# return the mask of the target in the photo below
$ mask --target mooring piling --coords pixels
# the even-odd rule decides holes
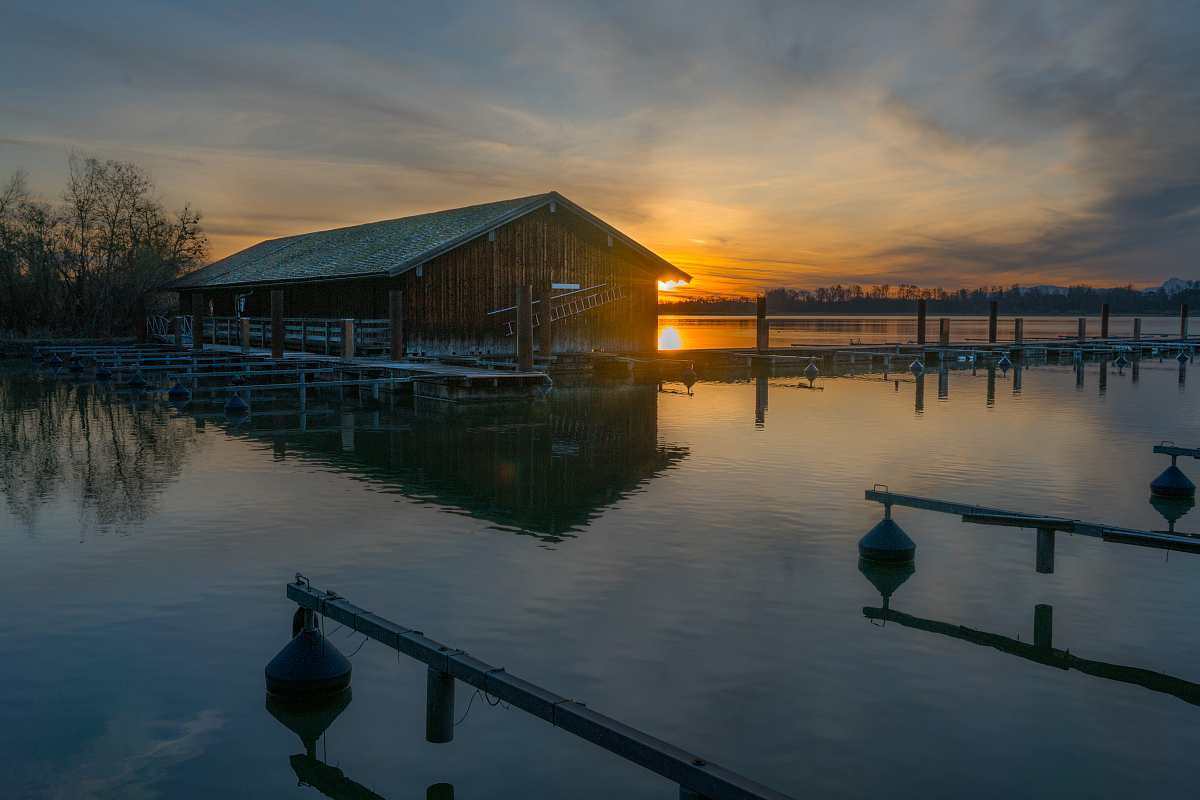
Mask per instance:
[[[427,672],[427,696],[426,741],[437,744],[453,741],[454,725],[455,678],[447,673],[429,665]]]
[[[1038,528],[1037,533],[1036,566],[1036,572],[1043,574],[1053,574],[1054,568],[1055,530],[1051,528]]]
[[[197,291],[192,294],[192,351],[199,351],[203,350],[203,321],[204,299],[202,293]]]
[[[950,320],[947,318],[939,318],[939,346],[944,347],[948,347],[950,343]]]
[[[681,796],[708,798],[712,800],[792,800],[785,795],[588,708],[584,703],[556,694],[427,637],[422,634],[352,604],[336,594],[313,589],[301,576],[287,585],[287,597],[301,606],[429,666],[427,674],[427,740],[448,743],[453,737],[453,684],[457,680],[537,717],[681,785]],[[275,660],[279,660],[299,640],[303,641],[308,634],[302,630]],[[695,794],[686,796],[683,788]]]
[[[392,361],[400,361],[406,357],[406,349],[404,333],[403,302],[403,290],[390,290],[389,295],[389,356]]]
[[[516,343],[518,370],[522,372],[531,372],[534,366],[532,292],[532,285],[516,287],[517,322]]]
[[[1014,318],[1014,344],[1019,346],[1023,344],[1023,318]]]
[[[769,324],[767,318],[766,295],[761,295],[757,297],[756,312],[756,348],[760,353],[769,350]]]
[[[1086,317],[1078,317],[1078,328],[1077,339],[1078,343],[1085,343],[1086,339]]]
[[[1181,304],[1180,321],[1180,339],[1184,341],[1188,338],[1188,321],[1189,311],[1188,304]]]
[[[988,340],[989,344],[995,344],[997,341],[998,315],[998,301],[991,301],[989,313],[989,336]]]
[[[1100,339],[1109,339],[1109,322],[1110,304],[1107,303],[1102,304],[1101,323],[1101,328]]]
[[[917,345],[924,345],[926,342],[926,319],[927,303],[926,299],[922,298],[917,300]]]
[[[341,361],[348,363],[353,362],[355,355],[354,328],[354,319],[341,319]]]

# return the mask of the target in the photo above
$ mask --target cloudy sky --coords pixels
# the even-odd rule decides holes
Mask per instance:
[[[693,290],[722,293],[852,282],[957,286],[1057,283],[1157,285],[1169,277],[1200,279],[1200,7],[1193,1],[1007,0],[736,0],[527,0],[438,3],[362,2],[3,2],[0,11],[0,178],[23,166],[44,198],[58,197],[70,152],[139,162],[151,169],[168,208],[189,202],[200,209],[217,258],[263,239],[557,189],[696,276]]]

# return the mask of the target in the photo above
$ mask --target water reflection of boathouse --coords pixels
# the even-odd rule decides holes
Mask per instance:
[[[498,525],[556,540],[561,534],[586,525],[593,515],[687,456],[687,448],[659,443],[657,427],[657,394],[651,387],[557,389],[549,403],[508,407],[459,408],[436,404],[382,413],[309,414],[302,429],[296,426],[296,409],[281,410],[274,418],[255,416],[253,426],[245,425],[238,430],[257,438],[273,440],[277,455],[294,454],[369,477],[410,497],[451,506]]]

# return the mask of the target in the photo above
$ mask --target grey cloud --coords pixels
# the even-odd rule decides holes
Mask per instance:
[[[758,187],[797,167],[822,156],[815,148],[887,145],[894,174],[879,176],[879,192],[871,193],[868,174],[846,176],[869,187],[830,196],[822,212],[855,215],[857,250],[829,264],[869,276],[892,270],[904,279],[954,283],[955,275],[1005,276],[1027,270],[1118,276],[1194,271],[1200,204],[1200,158],[1194,136],[1200,122],[1200,11],[1182,3],[1093,0],[934,0],[821,2],[684,0],[518,1],[444,4],[364,4],[331,10],[294,4],[142,4],[19,6],[0,8],[0,63],[16,81],[0,91],[0,153],[28,152],[36,136],[97,148],[116,141],[135,151],[139,141],[183,154],[191,148],[374,166],[329,187],[328,195],[475,201],[556,187],[629,225],[654,224],[656,197],[692,197],[716,207],[772,207],[757,218],[796,219],[788,186],[805,186],[803,171],[765,197]],[[947,205],[958,195],[1026,181],[1044,206],[1021,230],[944,232],[940,210],[892,224],[883,212],[906,202],[895,175],[911,176],[912,195]],[[781,254],[757,252],[744,258],[745,277],[787,283],[789,272],[821,268]],[[219,210],[208,207],[210,230],[272,229],[288,213],[273,211],[222,223]],[[728,259],[748,252],[748,233],[694,231]],[[270,185],[249,190],[271,204]],[[1014,194],[995,200],[999,217]]]

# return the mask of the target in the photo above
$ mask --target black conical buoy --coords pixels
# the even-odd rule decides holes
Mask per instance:
[[[40,350],[35,350],[31,357],[31,360],[37,362],[44,361],[45,357]]]
[[[1189,358],[1184,352],[1180,351],[1176,357],[1177,362],[1181,363],[1185,363],[1189,361]]]
[[[1151,494],[1160,497],[1194,497],[1196,489],[1195,485],[1174,463],[1150,483]]]
[[[224,406],[224,412],[232,414],[246,414],[249,410],[249,405],[235,393]]]
[[[167,393],[169,399],[174,400],[186,399],[190,398],[190,393],[188,389],[181,384],[178,380],[175,385],[170,388]]]
[[[924,371],[924,365],[918,360],[914,360],[909,367],[910,372],[914,374],[918,374]]]
[[[241,375],[236,375],[231,378],[231,384],[239,386],[244,385],[246,381],[245,377]]]
[[[97,379],[104,380],[110,379],[112,375],[112,372],[102,365],[97,368],[94,374]]]
[[[890,508],[885,513],[885,518],[881,521],[858,542],[860,556],[871,561],[892,562],[912,561],[915,556],[915,544],[890,517]]]
[[[1012,363],[1008,356],[1005,356],[998,362],[998,366],[1002,369],[1007,369],[1011,367]]]
[[[1113,363],[1120,368],[1125,366],[1129,364],[1130,362],[1124,355],[1120,355]]]
[[[72,356],[68,369],[72,372],[79,372],[83,371],[84,367],[83,365],[76,356]]]
[[[145,387],[147,383],[146,379],[139,372],[135,372],[135,374],[131,377],[127,383],[128,386],[133,387]]]
[[[350,685],[352,668],[351,662],[315,629],[298,633],[265,668],[266,688],[270,694],[286,697],[312,697],[331,694],[341,691]]]
[[[61,366],[63,363],[62,359],[60,358],[58,354],[52,354],[51,358],[47,362],[48,365],[55,366]]]
[[[698,376],[693,367],[693,365],[690,361],[688,365],[681,373],[681,380],[689,390],[697,381]]]
[[[811,381],[815,379],[820,374],[820,370],[815,364],[815,360],[810,357],[810,363],[804,368],[804,375]]]

